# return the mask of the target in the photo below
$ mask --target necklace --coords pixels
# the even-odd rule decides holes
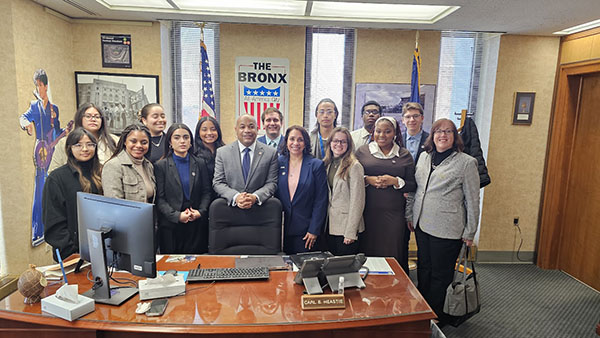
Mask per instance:
[[[152,144],[156,147],[159,147],[162,141],[164,134],[165,133],[161,133],[160,139],[159,139],[158,143],[156,143],[152,141],[151,140]]]

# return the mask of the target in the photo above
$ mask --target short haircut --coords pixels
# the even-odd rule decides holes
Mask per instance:
[[[156,103],[148,103],[150,104],[146,104],[141,110],[139,114],[140,122],[142,122],[142,119],[147,119],[151,109],[156,108],[154,107],[159,107],[164,110],[164,109],[160,104]]]
[[[402,115],[404,116],[408,110],[418,110],[422,116],[423,114],[423,108],[421,104],[416,102],[408,102],[404,104],[402,110]]]
[[[373,105],[377,106],[378,109],[380,114],[382,114],[382,110],[381,105],[377,102],[373,100],[370,100],[363,104],[362,108],[361,109],[361,114],[364,114],[366,106]]]
[[[269,107],[263,112],[261,116],[261,120],[264,125],[265,121],[265,117],[267,114],[274,113],[274,112],[279,114],[280,120],[281,121],[283,121],[283,116],[282,112],[278,109],[274,107]]]
[[[48,84],[48,78],[46,73],[44,69],[39,69],[34,72],[33,80],[36,85],[38,80],[44,84],[46,87]]]

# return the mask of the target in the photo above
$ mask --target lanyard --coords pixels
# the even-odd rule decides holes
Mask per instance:
[[[319,130],[318,134],[320,143],[320,151],[321,149],[320,156],[323,157],[324,157],[324,148],[322,136],[321,135]]]

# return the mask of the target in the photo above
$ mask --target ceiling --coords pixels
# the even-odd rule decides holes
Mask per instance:
[[[325,26],[333,27],[358,27],[430,30],[446,30],[492,32],[527,35],[551,35],[555,32],[600,18],[600,0],[573,0],[569,1],[557,0],[343,0],[347,2],[434,5],[461,6],[460,8],[442,19],[432,24],[399,23],[391,22],[368,22],[324,20],[273,18],[251,16],[211,15],[179,11],[175,9],[164,12],[150,8],[142,10],[118,10],[110,9],[95,0],[33,0],[38,3],[72,19],[90,19],[146,21],[167,20],[171,19],[216,22],[271,24]],[[337,1],[335,0],[319,0],[323,1]],[[171,4],[171,0],[165,0]]]

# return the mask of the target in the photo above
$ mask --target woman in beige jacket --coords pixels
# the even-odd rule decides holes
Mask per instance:
[[[149,150],[150,134],[148,128],[141,124],[137,123],[125,128],[117,146],[117,150],[111,159],[106,162],[102,171],[102,184],[104,192],[104,196],[113,197],[142,202],[154,202],[156,187],[154,172],[152,164],[145,156]]]
[[[332,132],[326,147],[326,155],[324,160],[328,175],[329,197],[327,247],[335,255],[346,255],[355,254],[359,252],[358,236],[365,228],[363,217],[363,211],[365,203],[364,169],[354,155],[354,146],[350,132],[345,127],[337,127]]]

